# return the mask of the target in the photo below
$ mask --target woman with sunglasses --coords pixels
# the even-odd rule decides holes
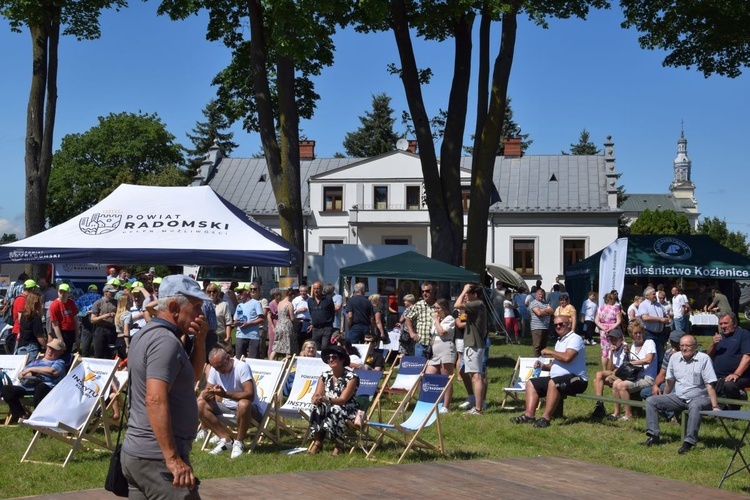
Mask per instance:
[[[349,367],[350,357],[342,347],[335,345],[329,345],[322,353],[322,359],[328,363],[329,369],[324,372],[318,380],[312,402],[315,406],[312,411],[310,418],[310,429],[313,436],[313,443],[309,450],[309,454],[316,454],[321,451],[324,439],[328,438],[335,443],[334,457],[343,453],[343,436],[346,429],[346,421],[354,421],[359,406],[355,397],[360,380]]]
[[[453,341],[454,337],[455,321],[451,315],[447,299],[441,298],[434,303],[433,323],[431,337],[433,355],[428,361],[425,374],[440,374],[449,376],[453,374],[457,357],[456,348]],[[440,413],[448,413],[450,405],[452,401],[452,383],[447,388],[444,397],[443,406],[440,410]]]

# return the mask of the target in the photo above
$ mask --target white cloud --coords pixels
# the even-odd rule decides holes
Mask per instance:
[[[24,234],[23,227],[19,224],[13,221],[6,219],[0,218],[0,235],[5,233],[10,234],[15,234],[19,239],[23,238]]]

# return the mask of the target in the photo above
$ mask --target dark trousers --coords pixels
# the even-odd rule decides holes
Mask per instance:
[[[298,349],[301,348],[302,344],[307,340],[311,339],[311,332],[307,332],[310,325],[310,321],[304,320],[306,321],[300,321],[297,325],[297,330],[296,332]],[[295,354],[299,354],[298,350]]]
[[[9,408],[9,413],[15,418],[20,418],[24,416],[25,411],[20,401],[22,397],[29,394],[26,388],[21,386],[9,385],[5,385],[2,389],[2,396]],[[34,387],[33,394],[33,399],[35,408],[42,400],[53,388],[43,383],[39,383]]]
[[[666,337],[664,332],[653,332],[646,330],[644,338],[646,340],[650,339],[653,340],[656,346],[657,364],[660,368],[665,355],[665,351]]]
[[[100,359],[112,359],[113,357],[112,347],[116,341],[116,332],[113,326],[112,327],[100,325],[97,325],[94,330],[93,335],[93,339],[94,357]]]
[[[325,349],[329,345],[331,337],[333,333],[333,328],[329,326],[323,327],[313,327],[312,334],[312,340],[317,343],[321,351]]]
[[[91,357],[92,353],[93,333],[94,327],[90,319],[90,315],[85,315],[80,320],[80,354],[84,357]]]
[[[236,338],[235,350],[236,349],[235,355],[237,359],[241,359],[243,355],[248,359],[261,359],[261,340],[257,339]]]

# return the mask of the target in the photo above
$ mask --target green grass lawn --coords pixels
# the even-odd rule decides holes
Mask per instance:
[[[634,421],[591,423],[587,418],[593,407],[593,402],[569,397],[565,403],[565,419],[556,419],[548,429],[536,429],[529,425],[513,425],[508,419],[521,411],[500,410],[503,390],[508,382],[517,356],[531,356],[531,345],[507,345],[494,337],[489,368],[489,409],[483,416],[467,416],[455,408],[466,396],[462,383],[455,382],[453,411],[441,419],[449,455],[440,457],[430,453],[411,453],[404,462],[467,459],[504,459],[516,457],[561,456],[715,487],[732,454],[724,432],[719,423],[706,418],[701,429],[698,447],[684,456],[676,454],[680,444],[680,425],[662,424],[662,437],[666,444],[647,449],[638,444],[645,440],[645,418],[637,409]],[[18,462],[32,436],[30,429],[19,427],[0,428],[0,498],[95,488],[102,488],[110,454],[91,450],[80,451],[65,469],[55,466]],[[299,446],[298,442],[288,441],[281,447],[263,444],[251,455],[247,454],[236,460],[230,460],[228,454],[214,457],[198,450],[193,451],[192,460],[197,476],[203,479],[356,467],[373,467],[382,464],[365,460],[362,453],[344,457],[331,457],[329,447],[317,456],[279,454],[279,450]],[[35,450],[35,459],[62,462],[66,451],[60,442],[45,438]],[[723,489],[750,493],[746,475],[739,474],[725,481]],[[599,366],[599,347],[587,347],[587,361],[591,380]],[[385,446],[378,451],[378,458],[395,463],[398,453],[393,446]],[[698,338],[703,348],[709,344],[709,335]],[[425,435],[435,437],[434,428]],[[594,393],[591,383],[587,392]]]

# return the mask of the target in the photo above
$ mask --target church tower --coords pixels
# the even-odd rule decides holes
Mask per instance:
[[[694,197],[695,186],[691,179],[691,169],[692,163],[687,154],[687,141],[684,136],[684,129],[677,143],[677,155],[673,162],[674,174],[674,178],[670,186],[670,190],[675,199],[689,199],[695,203],[695,195]]]

